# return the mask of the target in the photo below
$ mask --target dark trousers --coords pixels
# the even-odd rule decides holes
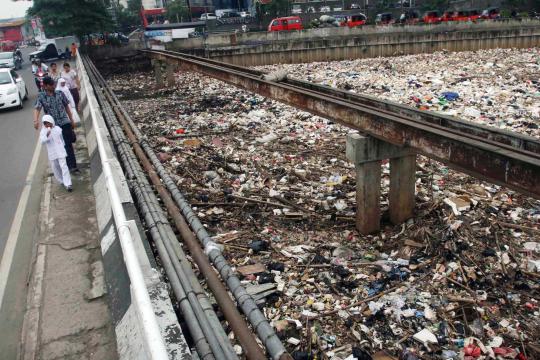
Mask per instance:
[[[77,88],[72,88],[74,89],[70,89],[70,91],[71,93],[77,108],[78,108],[79,103],[80,99],[79,92]]]
[[[73,147],[73,144],[76,140],[75,134],[73,129],[71,123],[69,123],[61,126],[62,132],[63,137],[65,145],[65,149],[67,154],[66,161],[69,169],[71,170],[77,168],[77,164]]]
[[[39,82],[38,78],[34,78],[35,80],[36,86],[39,92],[40,91],[42,90],[40,80]]]

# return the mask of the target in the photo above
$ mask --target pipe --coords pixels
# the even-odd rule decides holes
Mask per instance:
[[[217,301],[227,321],[236,335],[248,359],[259,360],[265,360],[266,357],[257,343],[255,338],[237,309],[235,304],[231,299],[226,289],[212,267],[186,222],[180,213],[169,193],[162,183],[159,177],[145,153],[138,143],[136,138],[125,118],[117,105],[113,105],[113,109],[127,136],[131,142],[134,150],[142,165],[160,196],[183,239],[199,269],[206,279],[208,285],[214,294]],[[105,95],[112,104],[114,100],[109,94],[110,90],[107,86],[102,84],[107,91]]]
[[[184,256],[181,262],[176,258],[172,257],[171,254],[184,255],[180,248],[172,246],[170,239],[174,238],[174,234],[161,210],[160,206],[123,134],[108,103],[104,101],[102,92],[95,91],[100,100],[104,114],[109,121],[112,136],[117,145],[118,150],[130,179],[130,184],[137,198],[152,236],[154,239],[164,266],[177,296],[191,332],[200,339],[207,338],[209,342],[203,341],[196,341],[197,352],[204,358],[212,355],[208,350],[208,345],[220,359],[224,354],[226,359],[238,359],[231,345],[228,341],[218,320],[213,311],[213,325],[210,325],[210,321],[206,316],[211,308],[207,299],[208,307],[204,312],[192,285],[198,284],[200,295],[204,294]],[[90,62],[89,69],[93,68]],[[188,277],[185,272],[191,273]]]
[[[118,234],[124,260],[130,280],[130,284],[137,313],[142,324],[143,336],[145,343],[145,349],[149,358],[157,360],[165,360],[169,358],[163,337],[157,321],[145,282],[134,245],[128,222],[125,215],[120,197],[114,181],[110,164],[111,159],[107,156],[104,143],[96,117],[96,111],[92,105],[92,99],[88,98],[88,104],[92,120],[92,124],[95,130],[97,146],[102,165],[103,173],[105,177],[112,211]],[[82,74],[82,82],[85,87],[88,85],[86,90],[90,92],[92,87],[88,80],[87,75],[81,60],[79,56],[77,61],[79,70]]]
[[[245,321],[236,308],[226,289],[212,267],[207,257],[202,250],[167,189],[163,185],[158,174],[155,171],[152,164],[138,143],[134,134],[122,113],[118,110],[118,106],[114,106],[113,108],[128,138],[132,143],[134,150],[147,174],[161,198],[183,239],[200,271],[204,275],[208,285],[214,294],[217,301],[224,315],[240,343],[248,359],[253,360],[265,360],[266,358]]]
[[[187,221],[203,246],[211,261],[225,281],[246,316],[274,360],[292,359],[287,352],[274,330],[260,310],[254,300],[241,285],[240,281],[204,227],[195,213],[155,154],[155,153],[144,137],[140,132],[129,115],[122,107],[119,101],[114,94],[109,90],[111,98],[113,99],[116,109],[121,112],[139,141],[140,146],[143,148],[161,178],[163,183],[168,189],[184,217]],[[102,82],[106,83],[102,76],[98,74]]]

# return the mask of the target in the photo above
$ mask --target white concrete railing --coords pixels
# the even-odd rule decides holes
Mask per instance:
[[[103,137],[102,128],[97,120],[99,106],[93,93],[93,89],[87,73],[80,56],[77,56],[77,64],[81,86],[81,91],[86,91],[86,95],[90,114],[95,135],[103,172],[106,182],[113,215],[121,246],[124,260],[130,280],[133,300],[136,306],[138,318],[141,324],[147,358],[154,360],[165,360],[169,358],[167,352],[165,342],[163,338],[155,315],[139,261],[133,242],[129,224],[122,206],[120,195],[113,177],[110,162],[116,160],[107,156]],[[104,132],[108,132],[105,127]]]

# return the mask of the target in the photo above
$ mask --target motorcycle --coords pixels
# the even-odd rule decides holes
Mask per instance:
[[[23,61],[22,57],[16,54],[15,53],[14,60],[14,65],[16,70],[18,70],[22,69],[22,65]]]
[[[43,87],[43,81],[44,77],[48,76],[48,72],[44,70],[40,67],[34,74],[36,85],[38,89],[38,91],[42,91]]]

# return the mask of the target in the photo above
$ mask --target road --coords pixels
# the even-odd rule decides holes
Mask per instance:
[[[0,331],[3,335],[0,339],[0,351],[2,359],[16,359],[25,309],[30,266],[37,240],[41,193],[43,186],[43,176],[47,167],[47,159],[44,151],[36,147],[38,133],[33,127],[32,115],[33,105],[37,96],[37,91],[28,60],[28,52],[35,50],[31,48],[23,51],[25,62],[23,68],[17,72],[23,77],[29,91],[29,97],[22,110],[16,109],[0,110],[0,255]]]
[[[4,248],[22,190],[25,184],[25,180],[36,144],[37,134],[32,125],[32,109],[37,93],[27,56],[23,54],[25,61],[23,69],[18,71],[26,83],[29,91],[29,99],[25,102],[23,110],[13,109],[0,110],[0,155],[0,204],[0,259]]]

